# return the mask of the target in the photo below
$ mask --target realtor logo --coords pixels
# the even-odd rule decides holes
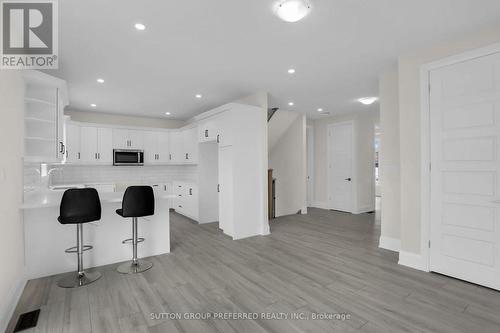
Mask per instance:
[[[3,0],[1,3],[1,15],[2,20],[1,29],[1,58],[0,69],[58,69],[58,49],[57,0],[39,0],[25,1]]]

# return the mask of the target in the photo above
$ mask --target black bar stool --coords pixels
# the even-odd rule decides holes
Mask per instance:
[[[102,275],[98,272],[85,272],[83,268],[83,252],[92,249],[92,246],[83,244],[83,224],[100,220],[101,218],[101,206],[98,192],[92,188],[87,188],[83,189],[69,189],[64,192],[60,206],[60,215],[57,220],[62,224],[76,224],[77,238],[77,242],[75,247],[68,248],[65,253],[76,253],[78,259],[77,268],[77,272],[72,273],[58,281],[58,286],[65,288],[73,288],[87,285],[99,279]]]
[[[126,189],[123,199],[122,209],[115,210],[117,214],[125,218],[130,217],[132,218],[132,238],[124,240],[122,243],[132,243],[133,247],[133,256],[132,260],[121,265],[117,268],[117,271],[124,274],[131,274],[143,272],[151,268],[153,264],[147,261],[137,259],[137,247],[138,243],[142,242],[146,239],[138,237],[138,217],[141,217],[154,215],[155,202],[153,189],[149,186],[131,186]]]

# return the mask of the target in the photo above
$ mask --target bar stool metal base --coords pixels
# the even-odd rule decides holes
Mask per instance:
[[[102,276],[100,272],[85,272],[81,277],[78,272],[72,272],[63,278],[58,281],[58,286],[64,288],[74,288],[83,286],[88,285],[96,281]]]
[[[143,272],[148,270],[153,267],[153,263],[146,261],[142,260],[138,260],[136,264],[133,263],[133,261],[127,261],[127,262],[120,265],[117,269],[118,272],[124,274],[134,274]]]

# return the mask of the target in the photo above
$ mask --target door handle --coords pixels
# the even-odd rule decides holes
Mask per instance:
[[[205,133],[205,137],[208,138],[208,131],[206,128]]]
[[[351,178],[347,178],[344,180],[351,182],[353,180]]]

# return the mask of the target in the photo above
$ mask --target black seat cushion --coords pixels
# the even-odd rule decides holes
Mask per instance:
[[[73,224],[86,223],[101,220],[101,208],[100,199],[97,191],[93,188],[87,188],[83,189],[69,189],[64,192],[60,206],[60,215],[57,220],[62,224]]]
[[[122,206],[122,210],[118,209],[116,213],[123,217],[138,217],[149,216],[154,215],[155,205],[154,191],[151,186],[131,186],[126,189],[123,199]]]

